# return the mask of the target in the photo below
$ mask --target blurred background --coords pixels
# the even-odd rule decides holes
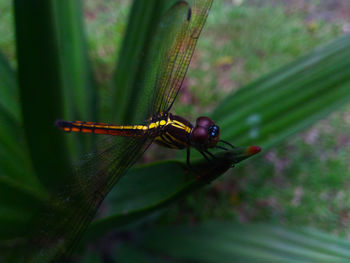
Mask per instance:
[[[349,239],[350,229],[348,222],[350,218],[350,168],[349,164],[350,148],[350,105],[346,105],[316,123],[303,132],[291,136],[285,141],[231,170],[208,187],[194,193],[169,208],[156,219],[158,225],[180,224],[193,224],[210,219],[224,219],[242,223],[263,222],[276,222],[288,225],[309,226]],[[243,86],[268,73],[281,67],[321,45],[325,45],[341,35],[350,34],[350,5],[348,0],[285,0],[281,1],[261,0],[215,0],[203,32],[200,38],[182,89],[172,111],[187,118],[193,122],[197,116],[211,112],[220,102]],[[102,110],[108,111],[107,107],[103,109],[103,101],[108,99],[111,88],[109,84],[127,24],[131,1],[125,0],[84,0],[84,16],[90,56],[99,88]],[[9,0],[0,0],[0,47],[8,58],[12,66],[16,67],[12,5]],[[158,146],[153,146],[143,158],[142,162],[174,157],[174,152],[164,149],[160,154]]]

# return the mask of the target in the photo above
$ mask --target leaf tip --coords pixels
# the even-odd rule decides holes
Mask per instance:
[[[259,146],[251,146],[247,148],[246,153],[247,155],[251,156],[256,154],[260,152],[261,151],[261,147]]]

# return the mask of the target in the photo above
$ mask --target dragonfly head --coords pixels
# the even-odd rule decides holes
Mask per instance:
[[[215,124],[210,118],[206,117],[201,117],[197,118],[195,127],[193,128],[192,135],[192,139],[195,144],[204,146],[208,148],[210,148],[215,147],[220,137],[220,131],[219,126],[215,125]]]

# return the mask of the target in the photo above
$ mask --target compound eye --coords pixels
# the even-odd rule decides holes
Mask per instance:
[[[208,130],[206,128],[200,127],[199,128],[198,126],[194,128],[192,132],[192,138],[194,142],[199,143],[205,143],[209,138]]]
[[[209,135],[210,137],[214,137],[214,138],[218,136],[220,131],[218,126],[216,125],[212,125],[214,126],[209,127],[208,132],[209,130]]]
[[[209,127],[214,125],[214,123],[210,118],[202,116],[203,117],[198,117],[196,121],[196,126],[200,126],[202,127],[209,128]]]

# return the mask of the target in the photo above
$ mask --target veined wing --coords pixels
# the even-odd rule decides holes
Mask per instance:
[[[107,194],[124,173],[135,163],[152,142],[153,138],[149,136],[134,138],[129,137],[127,138],[112,136],[106,137],[100,136],[101,141],[98,144],[102,150],[98,152],[90,154],[71,172],[75,182],[73,185],[68,185],[63,188],[57,196],[54,196],[43,213],[41,213],[37,219],[37,227],[33,228],[41,230],[33,235],[27,251],[20,256],[26,259],[22,262],[46,263],[59,262],[66,262],[75,246],[86,228],[95,216],[97,210]]]
[[[191,6],[185,1],[181,1],[175,4],[169,11],[172,15],[164,18],[159,28],[159,37],[161,35],[162,47],[159,51],[159,65],[157,73],[155,89],[156,89],[153,105],[153,112],[156,113],[169,111],[180,89],[186,73],[196,45],[199,36],[201,32],[212,4],[212,0],[193,0]]]

